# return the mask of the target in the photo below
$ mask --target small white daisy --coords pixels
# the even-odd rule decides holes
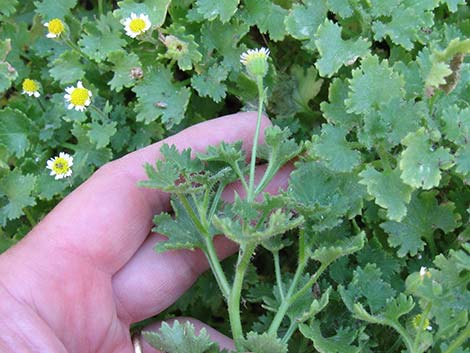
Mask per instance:
[[[65,100],[69,103],[68,109],[73,109],[74,107],[76,111],[84,111],[86,107],[90,105],[91,103],[92,92],[84,87],[81,81],[77,81],[77,87],[70,86],[65,89],[66,93],[68,93],[64,95]]]
[[[151,27],[151,23],[149,18],[147,14],[142,14],[136,15],[135,13],[131,13],[130,17],[127,17],[122,23],[125,28],[126,34],[132,38],[137,38],[135,37],[147,31]]]
[[[64,152],[60,152],[58,157],[54,157],[48,160],[46,168],[51,170],[50,175],[55,177],[56,180],[62,179],[68,177],[72,175],[73,157],[68,154]]]
[[[40,96],[39,89],[39,84],[37,81],[27,78],[22,83],[23,92],[21,93],[26,94],[29,96],[33,96],[37,98]]]
[[[48,38],[54,38],[58,37],[64,32],[65,28],[65,26],[62,20],[55,18],[48,22],[44,23],[44,26],[48,28],[48,34],[45,36]]]
[[[270,53],[269,49],[263,47],[261,48],[253,49],[249,49],[249,50],[241,54],[240,58],[240,62],[245,66],[249,74],[254,78],[259,77],[263,77],[266,75],[268,68],[268,63],[267,61]]]

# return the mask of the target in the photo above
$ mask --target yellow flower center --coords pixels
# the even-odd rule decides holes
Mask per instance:
[[[70,96],[70,101],[73,105],[78,106],[85,106],[85,104],[89,98],[89,93],[88,89],[82,88],[75,88],[72,92]]]
[[[419,329],[421,328],[425,330],[426,330],[430,323],[429,319],[425,318],[421,327],[422,316],[421,314],[417,314],[412,320],[412,323],[415,329]]]
[[[135,18],[137,19],[134,19],[130,22],[129,27],[133,33],[139,33],[141,32],[145,29],[146,25],[145,21],[144,20],[140,18]]]
[[[64,31],[65,27],[63,22],[59,19],[52,19],[48,24],[48,28],[49,32],[55,35],[59,35]]]
[[[52,165],[52,170],[57,174],[65,174],[69,171],[70,167],[68,162],[66,159],[61,157],[57,157],[54,161]]]
[[[25,92],[34,92],[38,91],[39,88],[37,83],[36,82],[36,81],[29,79],[25,79],[23,82],[22,87]]]

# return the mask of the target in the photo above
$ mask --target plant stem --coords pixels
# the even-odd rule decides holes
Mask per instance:
[[[405,329],[400,325],[393,322],[387,322],[387,324],[397,331],[401,336],[403,341],[404,341],[405,345],[410,353],[416,353],[413,348],[413,342],[411,338]]]
[[[104,11],[103,6],[103,0],[98,0],[98,12],[100,16],[103,15]]]
[[[469,337],[470,339],[470,325],[468,325],[459,335],[453,343],[448,347],[444,353],[452,353],[464,343]]]
[[[244,277],[245,274],[256,245],[251,243],[248,243],[241,246],[239,253],[233,285],[230,294],[228,304],[228,308],[232,334],[237,350],[241,351],[242,347],[241,344],[244,336],[241,322],[240,311],[240,300]]]
[[[26,208],[24,208],[23,211],[26,217],[30,223],[32,227],[35,227],[37,223],[32,216],[32,215],[28,209]]]
[[[273,254],[275,269],[276,280],[280,296],[282,301],[286,300],[285,299],[284,289],[281,272],[280,266],[279,255],[279,251],[274,251]]]
[[[108,120],[108,116],[100,109],[93,104],[92,104],[89,106],[91,110],[95,111],[101,118],[103,122],[107,120]]]
[[[432,302],[428,302],[422,314],[421,313],[421,318],[417,330],[418,330],[414,340],[413,347],[414,351],[418,353],[418,348],[419,346],[422,333],[425,329],[424,325],[428,316],[432,306]]]
[[[257,78],[258,94],[259,98],[258,107],[258,112],[256,128],[253,143],[252,153],[251,158],[249,180],[248,194],[247,196],[248,202],[252,202],[254,199],[254,185],[255,171],[257,151],[258,140],[260,131],[262,110],[263,110],[264,94],[263,83],[263,79],[260,77]]]
[[[298,326],[298,322],[296,320],[292,320],[290,325],[287,331],[284,336],[281,340],[282,343],[287,343],[291,337],[293,333],[294,333]]]
[[[211,224],[211,221],[214,215],[217,210],[218,204],[222,193],[225,187],[225,185],[221,183],[219,185],[212,201],[212,203],[207,219],[209,224]]]
[[[246,182],[245,177],[240,169],[239,165],[236,162],[231,164],[232,169],[235,171],[241,182],[246,192],[248,193],[249,189],[249,187],[247,183]]]
[[[225,298],[229,298],[230,287],[224,273],[222,269],[219,261],[211,238],[209,232],[202,224],[197,217],[186,196],[180,193],[176,195],[180,198],[182,204],[192,221],[203,238],[206,246],[205,253],[212,271],[215,277],[221,291]]]
[[[305,294],[316,282],[320,276],[328,266],[328,264],[321,264],[319,269],[316,272],[304,286],[295,294],[291,297],[288,299],[290,305],[295,302],[298,298]]]

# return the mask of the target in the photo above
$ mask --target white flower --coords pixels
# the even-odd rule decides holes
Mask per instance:
[[[125,19],[122,23],[125,28],[126,34],[132,38],[137,38],[135,37],[147,31],[151,27],[151,23],[148,15],[144,14],[139,14],[138,17],[135,13],[131,13],[131,16]]]
[[[67,102],[69,102],[68,109],[74,109],[78,111],[84,111],[86,107],[90,105],[91,103],[92,92],[88,89],[84,88],[81,81],[77,81],[77,87],[70,86],[65,89],[66,93],[64,97]]]
[[[269,49],[263,47],[261,48],[253,49],[249,49],[249,50],[241,54],[240,58],[240,62],[246,67],[248,73],[254,78],[263,77],[267,74],[268,68],[268,63],[267,61],[270,53]]]
[[[56,180],[71,176],[72,175],[73,157],[68,154],[64,152],[60,152],[58,157],[54,157],[48,160],[46,168],[51,170],[50,175],[55,177]]]
[[[429,279],[431,277],[431,273],[427,268],[427,267],[422,266],[420,269],[420,276],[422,280],[426,275]]]
[[[23,82],[22,84],[23,92],[21,93],[26,94],[29,96],[33,96],[37,98],[40,96],[39,89],[39,85],[37,81],[26,78]]]
[[[48,38],[54,38],[58,37],[64,32],[65,28],[65,26],[61,19],[55,18],[48,22],[44,23],[44,26],[48,28],[48,34],[45,36]]]

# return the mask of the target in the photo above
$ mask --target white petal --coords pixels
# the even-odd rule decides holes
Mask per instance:
[[[72,93],[75,88],[71,86],[70,86],[66,88],[65,91],[70,94]]]
[[[89,100],[88,98],[84,105],[87,106],[89,106],[91,102],[90,98]]]
[[[40,94],[37,90],[35,93],[34,91],[34,95],[36,98],[40,97]]]
[[[67,107],[67,109],[71,110],[72,108],[73,110],[74,106],[73,104],[69,104]]]
[[[83,88],[83,86],[82,81],[78,81],[77,83],[77,87],[79,88]]]
[[[43,24],[45,25],[43,26],[48,27],[49,26],[49,22],[47,22]]]
[[[131,14],[131,19],[136,19],[137,17],[137,16],[133,11]]]
[[[92,97],[92,93],[89,89],[88,91],[89,97]]]
[[[65,96],[64,94],[64,99],[67,99],[65,100],[70,101],[71,97],[71,95],[70,94],[66,94]]]
[[[56,38],[56,35],[52,33],[49,33],[45,36],[48,38]]]

